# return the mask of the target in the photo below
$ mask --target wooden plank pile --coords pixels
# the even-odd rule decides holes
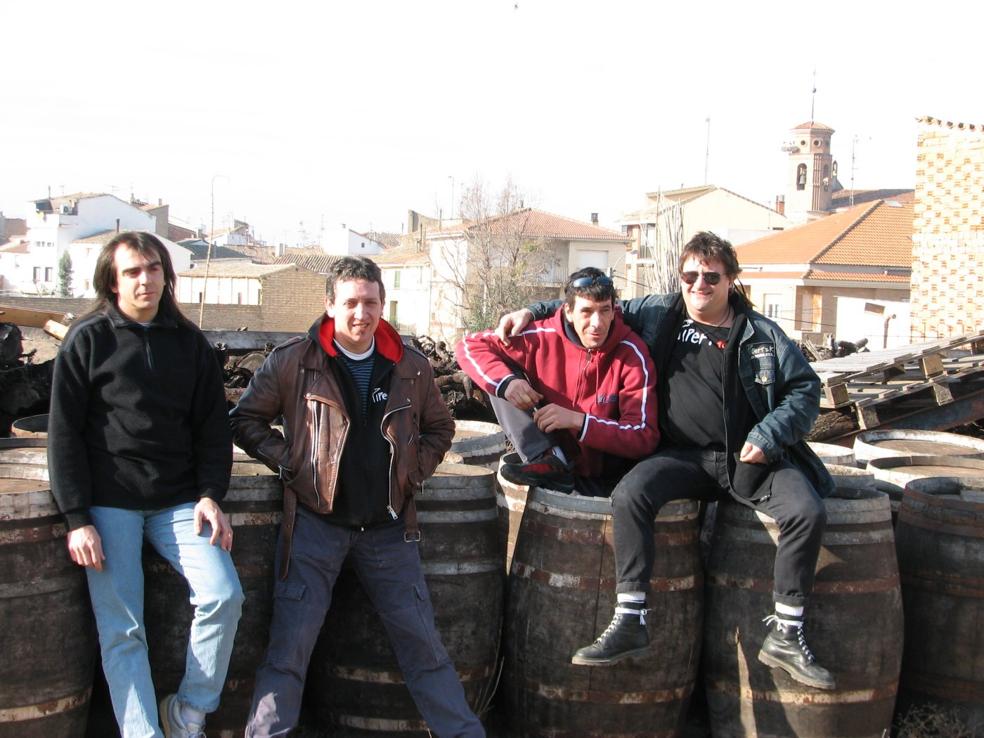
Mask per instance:
[[[984,373],[984,329],[976,333],[889,349],[852,354],[848,356],[811,363],[823,383],[822,410],[840,409],[853,411],[862,431],[881,425],[880,411],[900,398],[917,396],[939,406],[954,402],[953,385]]]

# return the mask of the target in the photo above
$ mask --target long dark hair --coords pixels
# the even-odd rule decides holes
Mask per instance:
[[[97,259],[93,279],[93,284],[97,298],[90,314],[104,312],[111,305],[118,308],[118,294],[114,291],[117,286],[115,255],[117,248],[121,245],[125,245],[136,251],[145,258],[160,260],[165,278],[164,288],[158,308],[158,314],[171,318],[180,324],[196,328],[196,326],[181,313],[175,297],[176,274],[168,250],[160,240],[152,234],[140,231],[121,232],[104,245]]]

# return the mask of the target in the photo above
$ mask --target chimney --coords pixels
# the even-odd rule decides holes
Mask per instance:
[[[592,212],[590,218],[592,226],[593,225],[598,225],[599,220],[598,213],[596,212]]]
[[[785,207],[784,195],[777,195],[776,198],[775,210],[781,215],[784,215]]]
[[[162,198],[159,198],[158,201],[158,205],[159,207],[163,205]]]

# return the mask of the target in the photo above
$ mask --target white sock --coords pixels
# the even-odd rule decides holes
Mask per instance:
[[[204,724],[206,713],[189,706],[184,703],[179,702],[180,708],[180,717],[185,726],[192,724],[200,726]]]
[[[787,627],[793,626],[798,627],[802,627],[803,623],[804,607],[787,605],[777,602],[775,604],[775,616],[779,623]]]
[[[565,455],[560,447],[555,446],[551,450],[553,454],[559,458],[562,462],[566,464],[567,460]]]

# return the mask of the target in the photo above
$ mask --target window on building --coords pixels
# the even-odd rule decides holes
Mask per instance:
[[[805,190],[806,185],[807,167],[805,163],[798,164],[797,171],[796,184],[797,190]]]
[[[575,263],[576,271],[588,267],[594,267],[606,272],[608,266],[608,252],[597,250],[578,250],[575,256]]]
[[[45,282],[49,282],[53,281],[53,267],[46,267],[44,271],[45,278]]]
[[[398,324],[398,301],[392,299],[389,303],[389,313],[388,322],[395,326],[399,325]]]
[[[394,270],[393,285],[394,289],[399,289],[401,285],[401,270]],[[396,303],[391,303],[392,305]]]
[[[42,271],[42,267],[33,267],[33,281],[36,283],[41,281]]]
[[[763,296],[764,314],[769,318],[777,321],[781,319],[781,294],[768,294],[768,293]]]

